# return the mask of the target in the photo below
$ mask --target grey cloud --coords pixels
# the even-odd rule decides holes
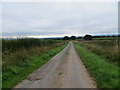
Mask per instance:
[[[82,35],[88,33],[98,34],[102,32],[103,33],[117,33],[116,27],[117,23],[117,3],[3,3],[3,33],[4,37],[6,35],[30,35],[53,35],[60,34],[58,35],[67,34],[74,34],[76,35],[80,33]]]

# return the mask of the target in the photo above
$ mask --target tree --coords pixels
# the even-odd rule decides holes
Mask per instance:
[[[70,37],[66,36],[62,39],[65,40],[69,40],[69,38]]]
[[[75,36],[71,36],[70,39],[73,40],[77,38]]]
[[[82,39],[81,35],[80,37],[79,35],[78,39]]]
[[[92,40],[93,37],[90,35],[86,34],[84,37],[84,40]]]

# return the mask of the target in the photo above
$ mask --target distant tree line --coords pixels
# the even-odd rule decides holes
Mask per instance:
[[[88,35],[86,35],[83,37],[79,37],[73,36],[69,37],[67,36],[63,37],[63,40],[69,40],[82,39],[83,38],[85,40],[92,40],[93,37],[92,36],[87,34]]]
[[[66,36],[62,39],[65,40],[75,40],[76,38],[76,36],[72,36],[70,37]]]
[[[93,38],[97,38],[106,37],[120,37],[120,35],[101,35],[99,36],[93,36]]]
[[[67,36],[63,37],[63,40],[73,40],[78,39],[91,40],[94,38],[98,38],[107,37],[120,37],[120,35],[101,35],[99,36],[95,35],[97,36],[93,36],[91,35],[87,34],[84,36],[78,36],[80,37],[73,36],[69,37]]]

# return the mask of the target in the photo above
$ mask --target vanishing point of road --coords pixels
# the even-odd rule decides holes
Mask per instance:
[[[67,47],[55,56],[49,61],[41,67],[32,73],[24,80],[16,86],[14,87],[17,88],[96,88],[96,86],[94,84],[87,71],[79,57],[72,43],[73,42],[70,42]]]

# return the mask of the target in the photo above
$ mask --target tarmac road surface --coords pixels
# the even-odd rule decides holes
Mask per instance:
[[[96,88],[95,84],[89,76],[87,71],[79,57],[71,41],[66,48],[59,53],[55,56],[49,61],[41,67],[32,73],[24,80],[13,88]]]

